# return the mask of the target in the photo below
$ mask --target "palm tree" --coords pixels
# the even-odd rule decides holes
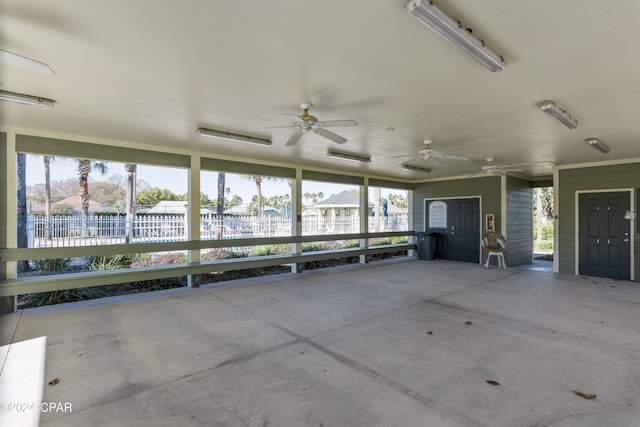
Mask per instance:
[[[105,162],[101,162],[84,159],[77,159],[78,167],[82,215],[84,219],[83,236],[85,237],[88,230],[88,220],[89,200],[88,177],[91,171],[95,170],[99,171],[101,175],[106,175],[108,168],[107,164]]]
[[[22,153],[17,153],[17,225],[17,248],[26,248],[28,245],[27,230],[26,226],[27,214],[26,191],[26,154]],[[28,261],[18,261],[18,271],[23,272],[28,270]]]
[[[45,179],[45,212],[46,226],[45,237],[47,240],[51,240],[51,203],[51,193],[50,170],[50,162],[56,158],[46,155],[43,158],[44,165]]]
[[[126,197],[126,218],[125,239],[125,243],[131,243],[133,236],[133,225],[135,217],[136,191],[136,177],[137,165],[128,163],[124,165],[124,167],[127,174]]]
[[[257,203],[258,209],[258,217],[261,218],[262,216],[262,205],[263,207],[262,199],[261,186],[263,179],[270,181],[277,181],[282,178],[271,177],[253,176],[244,176],[245,178],[253,180],[255,182],[256,186]]]

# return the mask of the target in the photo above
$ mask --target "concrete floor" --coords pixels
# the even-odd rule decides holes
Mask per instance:
[[[561,275],[523,268],[487,269],[472,264],[418,260],[386,263],[247,280],[224,286],[183,289],[26,310],[2,317],[2,344],[47,336],[43,402],[72,403],[72,412],[44,412],[39,416],[42,426],[73,426],[391,426],[640,426],[640,283]],[[573,391],[597,394],[597,399],[586,400]],[[61,381],[56,385],[46,384],[55,377]]]

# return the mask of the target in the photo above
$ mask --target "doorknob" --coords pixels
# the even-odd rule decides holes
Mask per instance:
[[[631,240],[629,238],[625,238],[624,237],[623,242],[627,243]]]
[[[596,241],[597,244],[601,243],[600,242],[600,238],[598,237]]]

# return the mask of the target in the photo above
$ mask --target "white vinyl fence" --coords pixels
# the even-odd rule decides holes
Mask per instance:
[[[125,243],[126,223],[126,215],[92,215],[86,218],[78,215],[56,215],[49,217],[29,215],[27,222],[28,243],[30,248],[47,247],[66,247],[117,244]],[[205,215],[200,218],[200,240],[221,239],[233,239],[257,237],[291,236],[292,219],[267,214],[261,218],[254,216],[225,216],[223,220],[218,220],[215,215]],[[136,215],[133,225],[132,243],[141,243],[188,240],[185,215],[149,214]],[[340,217],[332,218],[305,216],[302,220],[302,235],[311,235],[356,233],[360,231],[358,217]],[[372,216],[369,221],[369,231],[408,231],[407,214],[386,218],[381,218],[377,230]]]

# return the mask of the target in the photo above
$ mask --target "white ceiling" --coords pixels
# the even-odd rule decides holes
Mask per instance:
[[[438,1],[439,6],[467,25],[508,63],[506,70],[493,74],[420,23],[404,9],[405,0],[272,0],[268,1],[68,0],[51,1],[0,0],[0,48],[48,63],[57,73],[48,76],[7,64],[1,64],[2,90],[56,99],[55,109],[49,110],[3,102],[0,122],[7,127],[33,129],[79,138],[87,137],[181,148],[263,161],[356,171],[375,175],[416,179],[466,174],[483,166],[487,157],[494,157],[497,165],[552,161],[559,165],[639,157],[640,121],[640,2],[630,0]],[[264,128],[291,124],[282,113],[298,114],[300,101],[312,101],[312,113],[322,120],[355,119],[360,127],[331,129],[350,140],[341,146],[314,134],[306,134],[295,148],[283,146],[294,129]],[[433,139],[433,149],[473,158],[467,162],[447,160],[442,164],[417,160],[410,164],[433,169],[430,175],[404,171],[399,165],[422,148],[424,139]],[[199,126],[274,140],[270,148],[200,137],[194,131]],[[551,98],[581,123],[576,130],[568,130],[539,110],[536,104]],[[371,157],[371,164],[356,164],[325,156],[328,148]],[[601,154],[582,140],[597,136],[611,147],[610,154]],[[526,170],[529,177],[550,174],[550,166],[539,164]]]

